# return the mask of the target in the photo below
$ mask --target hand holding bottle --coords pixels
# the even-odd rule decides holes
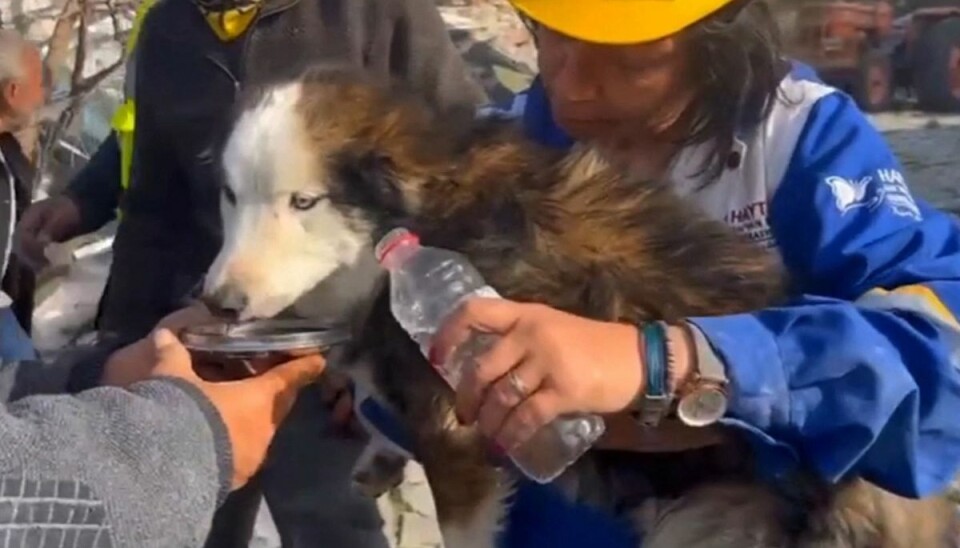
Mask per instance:
[[[451,251],[421,246],[416,236],[402,229],[391,232],[381,240],[376,249],[378,259],[390,274],[391,310],[398,322],[429,357],[441,356],[441,360],[431,359],[438,371],[453,389],[461,387],[463,377],[478,368],[478,358],[503,347],[500,335],[465,325],[466,332],[455,332],[437,346],[436,335],[445,321],[463,302],[471,302],[484,297],[504,303],[495,290],[486,284],[480,274],[463,256]],[[604,432],[604,421],[597,415],[576,415],[560,417],[557,413],[537,423],[536,428],[511,431],[506,437],[500,429],[487,428],[486,433],[510,443],[507,453],[522,472],[535,481],[548,482],[554,479],[588,450]],[[511,393],[521,402],[532,394],[512,369],[502,371],[512,388]],[[494,417],[487,421],[504,422],[506,415],[502,408],[491,406],[485,415]],[[451,353],[445,343],[457,343],[457,351]],[[589,362],[580,365],[586,372],[592,368]],[[529,389],[539,389],[539,384],[530,384]],[[441,348],[439,355],[430,348]]]

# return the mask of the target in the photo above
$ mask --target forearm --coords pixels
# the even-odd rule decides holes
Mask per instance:
[[[116,137],[112,132],[103,142],[82,170],[71,180],[66,192],[76,203],[81,213],[81,233],[87,233],[97,230],[115,217],[115,213],[121,192],[120,177],[120,153]]]
[[[954,475],[960,460],[960,372],[950,364],[953,351],[943,329],[928,317],[907,311],[869,310],[847,302],[823,298],[809,298],[794,306],[735,316],[692,319],[693,323],[704,332],[720,359],[725,363],[731,386],[729,421],[791,449],[798,459],[832,481],[851,475],[860,475],[896,493],[907,496],[924,496],[942,490]]]
[[[4,498],[15,499],[17,507],[25,510],[12,513],[0,523],[0,528],[23,528],[28,525],[52,535],[73,531],[109,537],[112,546],[200,546],[219,501],[226,495],[232,473],[230,451],[224,427],[215,410],[195,388],[174,380],[154,380],[136,384],[129,390],[101,388],[73,396],[27,397],[7,406],[0,418],[0,470]]]

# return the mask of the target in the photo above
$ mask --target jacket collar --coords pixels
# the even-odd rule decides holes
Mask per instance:
[[[15,176],[12,165],[0,147],[0,279],[5,275],[12,247],[12,240],[16,215],[16,203]],[[0,291],[0,306],[9,306],[9,297]],[[1,135],[5,137],[10,134],[5,133]]]

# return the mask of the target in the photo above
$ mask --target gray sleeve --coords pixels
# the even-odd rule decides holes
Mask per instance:
[[[211,403],[193,386],[177,379],[158,379],[135,384],[127,390],[107,386],[72,395],[28,396],[0,409],[0,546],[23,547],[143,547],[202,546],[214,512],[228,492],[233,466],[226,429]]]

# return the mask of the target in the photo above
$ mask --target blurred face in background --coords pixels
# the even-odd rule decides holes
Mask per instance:
[[[35,113],[44,103],[45,99],[43,62],[39,50],[33,46],[24,47],[23,54],[22,76],[16,78],[8,79],[0,84],[0,93],[2,93],[2,103],[0,103],[0,115],[3,121],[3,129],[7,131],[17,131],[30,123]]]

